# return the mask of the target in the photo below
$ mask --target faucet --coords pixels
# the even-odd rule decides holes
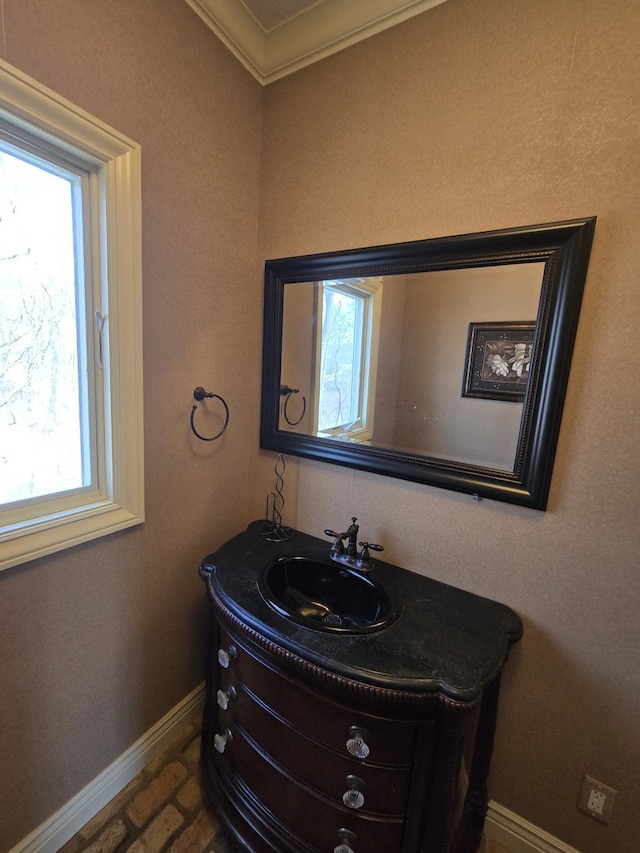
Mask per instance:
[[[330,551],[330,558],[339,563],[364,571],[369,571],[373,565],[369,551],[371,550],[380,552],[384,550],[381,545],[364,541],[357,542],[359,528],[356,517],[352,517],[351,524],[345,532],[339,533],[329,529],[324,530],[325,535],[335,538]],[[358,545],[362,549],[358,554]],[[347,543],[346,549],[344,543],[345,539]]]

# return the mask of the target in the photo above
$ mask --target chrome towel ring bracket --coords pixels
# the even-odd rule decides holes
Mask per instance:
[[[212,392],[207,392],[203,387],[199,386],[194,389],[193,396],[196,401],[201,402],[206,398],[214,398],[220,400],[225,412],[225,419],[222,428],[214,435],[210,437],[206,437],[200,434],[197,430],[194,423],[194,416],[197,408],[197,404],[193,404],[190,417],[191,428],[194,434],[202,441],[213,441],[219,438],[225,431],[229,422],[229,409],[225,400],[219,395]]]

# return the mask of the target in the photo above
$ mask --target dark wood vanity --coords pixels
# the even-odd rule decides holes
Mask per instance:
[[[222,820],[242,847],[252,853],[469,853],[478,848],[488,800],[486,784],[494,736],[500,675],[511,645],[522,636],[520,617],[505,606],[377,560],[369,576],[390,594],[396,615],[387,627],[369,632],[318,629],[287,618],[267,603],[258,583],[263,571],[281,557],[293,555],[328,561],[330,544],[297,531],[288,542],[268,542],[261,535],[266,523],[255,522],[203,561],[200,569],[213,610],[213,630],[202,743],[204,784]]]

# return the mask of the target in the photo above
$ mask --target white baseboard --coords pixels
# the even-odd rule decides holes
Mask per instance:
[[[577,849],[568,845],[495,802],[490,801],[485,823],[484,832],[488,838],[497,842],[513,853],[580,853]]]
[[[170,746],[182,727],[202,712],[204,705],[204,684],[200,684],[114,762],[64,806],[14,847],[9,853],[55,853],[122,790],[154,757]]]

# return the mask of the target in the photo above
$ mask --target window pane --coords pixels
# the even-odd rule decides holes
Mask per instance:
[[[75,256],[74,221],[80,222],[80,177],[29,154],[14,156],[11,146],[0,144],[0,505],[78,488],[84,485],[81,422],[86,421],[84,383],[79,381],[79,353],[83,352],[78,333],[77,269]]]
[[[326,285],[323,289],[323,310],[318,430],[329,430],[351,423],[359,417],[359,393],[361,377],[362,299],[336,291]]]

